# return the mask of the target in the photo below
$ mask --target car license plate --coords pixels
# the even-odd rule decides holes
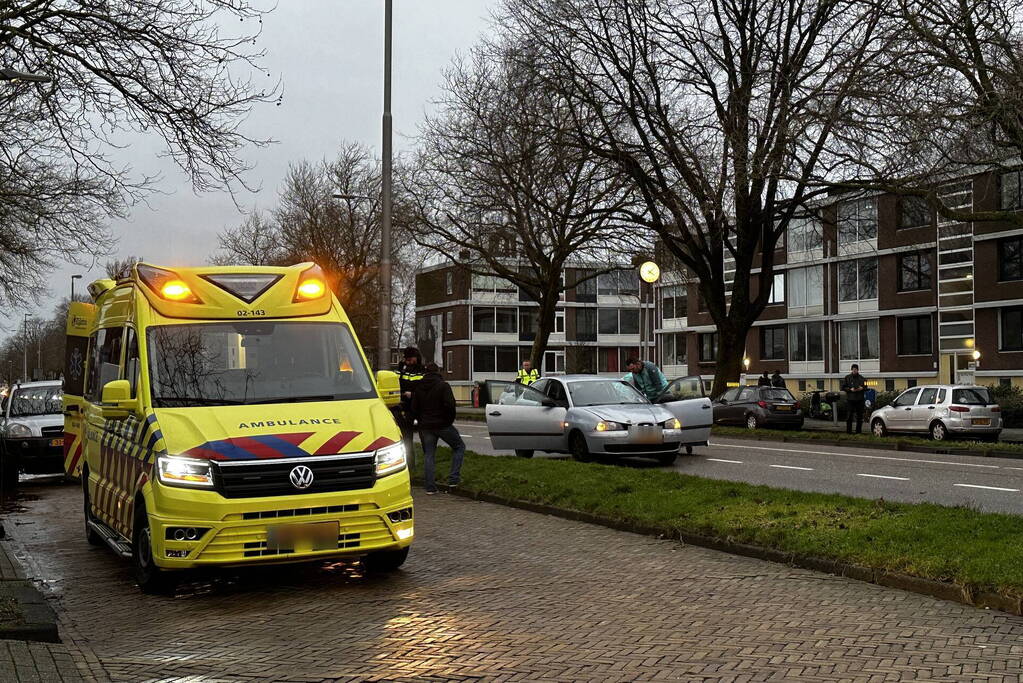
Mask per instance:
[[[55,438],[54,439],[50,439],[49,444],[52,447],[63,447],[64,443],[64,438]]]
[[[774,407],[776,411],[790,411],[792,410],[792,406],[788,405],[775,405]]]
[[[663,443],[663,431],[661,427],[656,425],[634,425],[629,428],[630,439],[633,443],[646,444],[656,444]]]
[[[972,418],[972,425],[977,426],[988,426],[992,423],[990,418]]]
[[[267,528],[267,549],[278,552],[285,551],[312,551],[334,549],[338,548],[339,524],[336,520],[316,523],[276,525]]]

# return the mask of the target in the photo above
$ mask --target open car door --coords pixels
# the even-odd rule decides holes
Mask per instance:
[[[545,394],[528,386],[512,382],[492,380],[485,381],[491,402],[485,408],[486,420],[492,446],[499,450],[555,450],[564,448],[564,421],[567,411],[566,407],[560,406]]]
[[[709,441],[710,431],[713,419],[713,413],[711,401],[704,392],[702,379],[698,376],[688,376],[670,381],[665,390],[655,402],[666,408],[680,421],[683,432],[683,442],[688,445],[700,444],[705,446]]]
[[[83,463],[83,442],[85,418],[84,386],[85,382],[86,360],[88,356],[89,331],[92,327],[95,316],[95,304],[83,302],[70,302],[66,323],[65,371],[63,384],[64,436],[64,467],[66,475],[73,477],[80,477]]]

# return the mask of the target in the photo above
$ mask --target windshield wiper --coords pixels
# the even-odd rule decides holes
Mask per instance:
[[[203,405],[241,405],[245,402],[237,400],[187,396],[181,397],[162,396],[154,398],[154,402],[158,403],[171,402],[179,402]],[[161,406],[164,407],[171,407],[169,406]],[[181,407],[188,407],[186,406],[178,406]]]
[[[307,396],[285,396],[251,401],[245,402],[250,405],[281,403],[314,402],[332,401],[337,399],[336,395],[311,395]]]

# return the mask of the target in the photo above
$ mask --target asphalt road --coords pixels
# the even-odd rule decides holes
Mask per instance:
[[[1023,514],[1023,460],[899,452],[871,449],[737,440],[712,437],[711,447],[697,447],[693,456],[680,455],[673,467],[660,468],[698,476],[785,488],[905,502],[932,502],[944,505],[964,505],[990,512]],[[488,455],[514,455],[509,451],[496,451],[491,447],[485,423],[461,422],[457,424],[469,450]],[[652,460],[628,458],[620,460],[621,466],[658,468]],[[539,454],[535,457],[568,457]]]

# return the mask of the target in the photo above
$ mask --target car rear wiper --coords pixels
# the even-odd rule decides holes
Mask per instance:
[[[330,401],[337,400],[337,395],[310,395],[308,396],[288,396],[265,399],[251,401],[245,402],[250,405],[281,403],[314,402]]]
[[[186,396],[181,397],[173,396],[161,396],[153,398],[155,403],[174,402],[179,402],[203,405],[241,405],[245,402],[231,399]],[[165,408],[171,406],[161,406]],[[188,406],[178,406],[182,408]]]

